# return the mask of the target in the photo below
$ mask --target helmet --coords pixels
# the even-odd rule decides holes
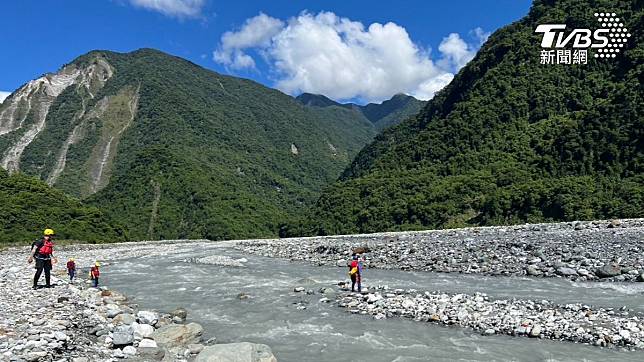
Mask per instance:
[[[54,230],[52,229],[48,228],[44,230],[44,235],[46,236],[50,236],[55,234]]]
[[[100,267],[100,264],[97,260],[95,263],[95,266]]]
[[[75,261],[75,259],[73,258],[68,259],[71,261]]]

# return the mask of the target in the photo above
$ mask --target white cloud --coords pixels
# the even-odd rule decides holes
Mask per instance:
[[[243,50],[252,47],[266,47],[270,45],[271,38],[280,32],[284,28],[284,23],[280,20],[261,13],[260,14],[247,20],[240,30],[235,32],[229,31],[222,35],[220,47],[213,54],[214,60],[225,65],[236,69],[245,68],[251,68],[255,67],[255,63],[252,57],[243,53]]]
[[[254,50],[268,62],[278,88],[290,94],[303,92],[320,93],[337,100],[359,98],[365,101],[382,101],[397,93],[407,93],[422,99],[429,99],[451,81],[455,72],[473,57],[479,45],[468,45],[456,32],[443,39],[439,47],[439,58],[435,63],[427,51],[413,42],[404,28],[391,22],[385,24],[373,23],[366,28],[362,23],[339,17],[331,12],[324,12],[314,15],[305,12],[285,22],[261,13],[257,16],[247,20],[239,30],[226,32],[221,38],[219,46],[212,56],[216,62],[235,69],[256,67],[250,50]],[[473,36],[478,37],[478,33],[474,29]]]
[[[156,11],[168,16],[173,16],[181,18],[188,17],[198,17],[201,13],[205,0],[129,0],[131,4],[146,9]]]
[[[0,92],[0,105],[11,93],[12,92],[1,91]]]
[[[471,33],[479,42],[479,46],[486,42],[489,37],[492,34],[489,32],[485,32],[482,28],[478,27],[471,31]]]

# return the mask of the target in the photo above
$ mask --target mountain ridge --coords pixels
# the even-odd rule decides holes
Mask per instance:
[[[98,207],[124,228],[126,237],[132,239],[203,237],[214,239],[276,235],[280,223],[298,213],[305,205],[314,201],[322,186],[336,178],[351,159],[375,134],[373,126],[366,121],[357,121],[343,112],[314,111],[302,105],[290,96],[250,80],[218,74],[181,58],[148,48],[126,53],[96,50],[80,56],[57,71],[28,82],[13,93],[0,106],[0,162],[13,173],[18,171],[37,177],[70,194],[82,198],[86,204]]]
[[[299,223],[283,228],[282,235],[331,234],[471,226],[621,217],[641,217],[644,208],[642,124],[643,102],[641,83],[644,48],[642,38],[643,8],[630,1],[613,2],[597,0],[583,6],[573,1],[536,1],[526,17],[495,32],[448,86],[439,92],[418,115],[385,130],[359,153],[337,182],[327,188],[315,205]],[[598,23],[592,9],[618,11],[633,35],[616,58],[602,59],[590,57],[585,65],[540,65],[540,35],[533,32],[538,24],[557,22],[591,29]]]
[[[339,103],[321,94],[303,93],[294,98],[306,106],[323,108],[330,107],[340,107],[352,110],[363,116],[368,120],[379,130],[397,124],[407,118],[416,115],[427,102],[416,99],[412,96],[401,93],[396,94],[389,99],[379,103],[370,103],[363,105],[352,103]]]

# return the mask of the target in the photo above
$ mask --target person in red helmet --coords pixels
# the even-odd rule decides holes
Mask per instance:
[[[35,259],[35,267],[36,271],[34,277],[32,289],[37,289],[39,279],[43,271],[45,274],[46,288],[50,288],[52,286],[50,282],[50,275],[52,267],[52,260],[55,265],[57,261],[54,255],[54,247],[53,238],[55,234],[53,229],[48,228],[44,232],[43,238],[33,243],[31,249],[30,255],[27,261],[31,264]]]

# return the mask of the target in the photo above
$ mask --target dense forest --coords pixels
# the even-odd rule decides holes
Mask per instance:
[[[54,228],[59,239],[73,240],[89,242],[99,242],[121,241],[125,239],[123,230],[112,225],[98,208],[84,205],[77,199],[73,198],[37,179],[20,173],[9,175],[7,171],[0,169],[0,227],[0,243],[34,240],[42,236],[42,231],[46,228]]]
[[[565,1],[535,1],[527,17],[495,32],[484,45],[473,60],[415,117],[385,130],[360,152],[338,181],[328,187],[311,210],[297,222],[282,226],[281,235],[328,234],[506,224],[533,222],[644,216],[644,58],[642,1]],[[565,23],[570,28],[597,28],[597,20],[593,13],[602,10],[617,12],[632,35],[615,59],[594,58],[590,49],[587,64],[540,64],[541,35],[533,32],[538,24]]]

